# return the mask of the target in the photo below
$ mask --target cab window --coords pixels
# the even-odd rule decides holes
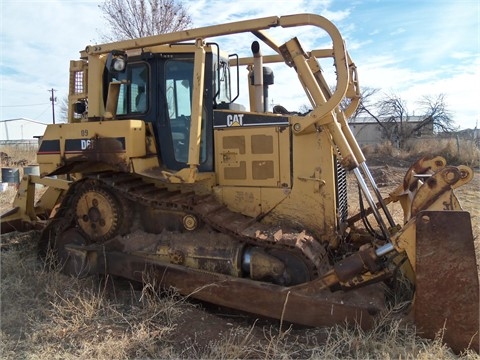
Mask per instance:
[[[132,113],[146,113],[148,109],[149,94],[148,92],[149,86],[148,82],[149,76],[149,69],[147,64],[129,64],[125,72],[116,74],[111,80],[114,81],[124,81],[125,83],[121,84],[117,108],[117,115],[124,115]]]
[[[226,61],[222,60],[217,64],[216,62],[214,65],[215,81],[214,88],[216,92],[216,100],[215,98],[216,103],[230,103],[231,99],[230,84],[230,74],[228,64]]]

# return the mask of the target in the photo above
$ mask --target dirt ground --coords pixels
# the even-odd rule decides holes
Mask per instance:
[[[251,332],[244,334],[245,337],[254,337],[268,341],[269,334],[264,330],[279,323],[263,319],[257,319],[246,314],[231,311],[203,303],[192,301],[195,306],[190,306],[177,318],[175,328],[171,335],[172,341],[179,350],[194,346],[199,348],[211,346],[212,342],[220,341],[230,334],[233,329],[243,326]],[[456,190],[457,195],[464,210],[470,212],[476,248],[477,259],[480,259],[480,173],[477,169],[473,180],[465,186]],[[394,166],[384,164],[380,158],[369,167],[384,197],[401,183],[408,164],[398,163]],[[349,174],[349,210],[352,215],[359,210],[355,200],[357,191],[353,179],[353,175]],[[0,208],[2,212],[9,208],[9,202],[13,197],[14,191],[10,189],[1,195],[0,202]],[[390,204],[389,208],[397,221],[401,222],[403,214],[398,204]],[[305,328],[295,327],[290,330],[290,336],[295,336],[296,333],[305,332]],[[125,287],[128,294],[130,285],[126,282],[116,280],[117,285]],[[122,291],[117,289],[117,295]],[[319,337],[325,336],[319,333]]]

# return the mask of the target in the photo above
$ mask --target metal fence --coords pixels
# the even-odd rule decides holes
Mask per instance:
[[[0,140],[0,151],[2,152],[6,151],[4,149],[8,147],[10,149],[15,149],[23,151],[37,151],[39,146],[39,141],[36,139],[29,139],[25,140]]]

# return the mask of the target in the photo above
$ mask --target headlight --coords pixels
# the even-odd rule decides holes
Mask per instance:
[[[115,71],[120,72],[124,71],[126,66],[126,62],[124,58],[122,57],[118,57],[114,59],[113,60],[113,67]]]
[[[127,54],[123,51],[114,50],[108,54],[107,63],[106,61],[106,66],[109,72],[121,72],[125,71],[127,63]]]

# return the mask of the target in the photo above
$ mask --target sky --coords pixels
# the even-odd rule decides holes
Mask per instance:
[[[221,0],[185,0],[184,3],[196,27],[254,18],[301,13],[314,13],[324,16],[335,24],[344,38],[350,56],[357,66],[360,86],[379,89],[379,95],[396,94],[405,101],[411,115],[422,115],[418,102],[425,96],[445,95],[445,101],[455,123],[461,129],[474,128],[480,119],[479,101],[480,95],[480,2],[476,0],[353,0],[349,1],[311,0],[245,0],[239,1]],[[57,122],[60,102],[68,96],[69,61],[79,59],[79,52],[88,45],[100,42],[102,27],[107,26],[99,6],[103,1],[83,0],[0,0],[0,121],[18,118],[25,118],[42,123],[52,123],[51,89],[55,89]],[[274,66],[275,82],[270,91],[270,102],[282,105],[290,110],[298,110],[309,103],[298,81],[291,81],[291,68]],[[323,31],[310,27],[303,27],[299,31],[273,32],[282,43],[297,35],[305,50],[330,47],[330,43]],[[250,54],[250,44],[254,37],[247,34],[231,40],[222,40],[219,46],[228,53]],[[332,63],[322,64],[329,84],[336,77],[327,73],[333,69]],[[244,93],[238,100],[245,105],[248,98]],[[263,54],[270,54],[269,48],[264,48]]]

